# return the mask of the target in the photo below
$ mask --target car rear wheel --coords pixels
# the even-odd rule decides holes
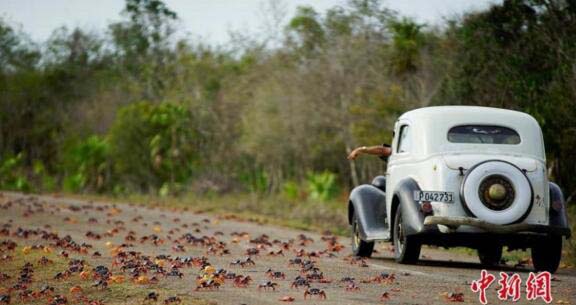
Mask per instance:
[[[534,267],[536,271],[547,271],[551,273],[555,273],[559,266],[561,258],[562,248],[562,236],[556,235],[552,236],[548,236],[545,240],[544,238],[531,248],[531,254]]]
[[[352,231],[353,234],[352,239],[352,249],[353,255],[363,257],[370,257],[372,254],[375,242],[368,242],[361,239],[360,232],[360,224],[357,216],[355,212],[353,216]]]
[[[396,262],[403,264],[413,264],[417,262],[419,258],[421,249],[421,244],[412,236],[408,236],[405,234],[406,230],[406,226],[403,220],[402,214],[403,207],[399,206],[395,216],[394,227],[394,248],[395,258]]]
[[[499,264],[501,260],[502,256],[502,246],[484,246],[478,249],[477,250],[479,259],[482,265],[487,266],[494,266]]]

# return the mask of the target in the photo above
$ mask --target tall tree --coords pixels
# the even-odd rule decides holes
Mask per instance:
[[[152,100],[158,100],[167,84],[165,65],[174,58],[171,49],[171,44],[175,43],[172,39],[174,32],[174,23],[177,19],[176,13],[168,8],[162,0],[126,0],[126,5],[123,13],[129,20],[112,24],[109,26],[112,36],[114,45],[119,54],[123,65],[135,82],[144,84],[143,97]]]
[[[576,179],[572,173],[576,170],[576,155],[567,151],[565,147],[575,147],[576,126],[573,122],[576,112],[575,102],[576,58],[576,7],[573,1],[555,0],[510,0],[493,6],[486,11],[468,15],[459,23],[453,24],[447,35],[449,43],[454,46],[453,65],[440,93],[436,97],[436,104],[450,103],[491,106],[521,110],[532,114],[540,123],[544,131],[551,177],[569,190],[576,190]]]

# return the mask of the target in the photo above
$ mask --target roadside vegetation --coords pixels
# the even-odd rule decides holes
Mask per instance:
[[[533,0],[505,1],[484,10],[452,18],[439,27],[422,24],[391,11],[379,0],[354,0],[321,13],[305,5],[288,17],[280,1],[268,2],[261,32],[232,32],[230,43],[220,46],[207,45],[194,38],[181,38],[177,13],[158,0],[127,0],[121,18],[95,33],[81,28],[58,28],[47,41],[32,41],[14,24],[0,19],[0,188],[29,192],[60,192],[125,197],[159,198],[206,209],[255,214],[297,226],[342,231],[345,224],[345,197],[352,186],[367,182],[386,168],[384,163],[373,157],[350,162],[344,156],[355,146],[390,142],[393,122],[400,113],[413,108],[434,105],[459,104],[501,107],[529,112],[544,129],[550,178],[561,186],[570,205],[576,204],[576,123],[576,5],[570,0]],[[576,262],[576,243],[570,242],[566,250]],[[572,223],[576,220],[576,210],[571,207]]]
[[[576,231],[576,207],[572,206],[571,206],[569,210],[569,221],[571,225],[572,229],[572,238],[566,243],[564,249],[565,247],[565,262],[571,266],[572,267],[576,267],[576,243],[575,238],[576,238],[574,234]]]
[[[263,224],[281,226],[310,231],[323,232],[329,232],[336,235],[345,236],[349,234],[349,227],[347,217],[347,211],[346,198],[336,199],[329,201],[299,200],[293,201],[281,196],[268,196],[260,198],[251,194],[240,194],[216,196],[198,196],[190,194],[179,197],[160,197],[145,195],[134,195],[118,198],[112,198],[113,201],[126,202],[137,205],[151,206],[168,209],[178,209],[196,212],[207,212],[215,215],[220,219],[247,221]],[[99,197],[91,197],[97,199],[111,199]]]

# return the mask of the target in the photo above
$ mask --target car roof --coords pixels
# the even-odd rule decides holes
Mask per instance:
[[[499,117],[507,117],[518,120],[531,120],[537,123],[533,117],[523,112],[512,110],[499,108],[475,106],[434,106],[430,107],[425,107],[412,110],[403,114],[399,119],[412,118],[422,118],[443,116],[458,117],[464,116],[468,119],[480,118],[487,119],[495,115]]]
[[[443,152],[458,152],[464,150],[500,153],[506,153],[531,156],[545,161],[545,156],[542,132],[537,121],[531,115],[518,111],[488,107],[470,106],[435,106],[416,109],[407,112],[400,116],[398,120],[400,124],[409,123],[415,143],[420,143],[414,149],[414,153],[424,155]],[[447,142],[447,133],[450,128],[462,125],[488,125],[508,127],[514,130],[520,135],[521,141],[520,145],[488,145],[484,144],[478,145],[451,143]]]

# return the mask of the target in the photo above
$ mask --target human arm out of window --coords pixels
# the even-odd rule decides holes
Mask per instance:
[[[355,160],[359,155],[363,154],[367,154],[374,155],[382,157],[387,157],[392,153],[391,148],[387,145],[379,145],[377,146],[365,146],[359,147],[355,149],[348,155],[348,159],[351,160]]]

